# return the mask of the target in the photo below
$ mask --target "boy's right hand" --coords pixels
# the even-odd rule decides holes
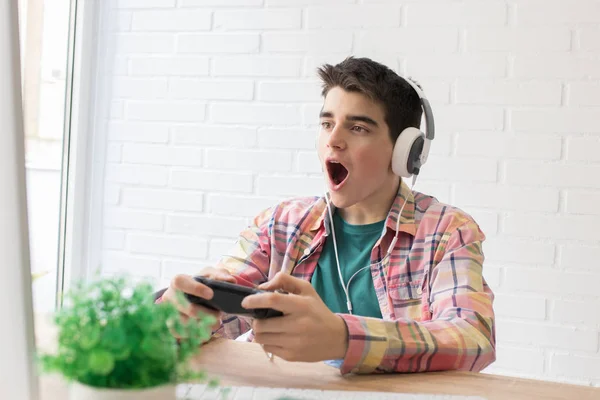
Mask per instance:
[[[185,305],[178,303],[175,292],[180,291],[194,295],[209,300],[212,298],[214,294],[211,288],[196,281],[192,276],[180,274],[175,276],[171,281],[170,285],[166,291],[162,295],[161,300],[170,302],[176,306],[180,313],[183,321],[186,322],[191,317],[196,318],[200,314],[206,314],[214,316],[217,321],[211,328],[214,331],[220,327],[221,323],[222,312],[214,310],[187,302]],[[235,277],[225,270],[208,267],[201,270],[196,276],[200,276],[215,280],[236,283]]]

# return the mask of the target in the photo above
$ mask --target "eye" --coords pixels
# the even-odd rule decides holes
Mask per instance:
[[[321,123],[321,127],[324,129],[330,129],[332,125],[330,122],[326,121],[322,121]]]
[[[358,133],[368,133],[368,130],[361,126],[356,125],[352,127],[351,130]]]

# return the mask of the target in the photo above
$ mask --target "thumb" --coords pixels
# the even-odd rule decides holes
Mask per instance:
[[[211,268],[208,274],[204,275],[207,278],[215,280],[228,282],[231,283],[236,283],[236,281],[235,277],[225,270],[213,268]]]
[[[308,289],[312,289],[312,286],[306,281],[302,279],[294,277],[280,270],[273,279],[258,286],[258,289],[270,291],[281,290],[289,293],[298,295],[307,294]]]

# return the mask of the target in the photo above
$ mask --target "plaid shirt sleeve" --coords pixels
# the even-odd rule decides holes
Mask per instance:
[[[274,211],[270,208],[260,213],[249,227],[242,231],[230,254],[223,257],[215,267],[226,270],[236,278],[237,284],[253,287],[267,281],[270,263],[270,222]],[[251,319],[247,317],[242,317],[226,314],[223,317],[221,326],[214,332],[212,336],[234,339],[251,329]]]
[[[402,320],[388,321],[345,314],[339,314],[345,320],[348,331],[348,347],[341,369],[341,373],[406,372],[416,372],[442,370],[461,370],[480,371],[495,360],[495,337],[494,314],[492,306],[494,296],[482,276],[483,253],[481,244],[485,238],[475,222],[463,220],[461,225],[447,230],[435,251],[441,253],[424,283],[423,291],[425,308],[430,303],[430,309],[423,312],[424,316],[421,321]]]

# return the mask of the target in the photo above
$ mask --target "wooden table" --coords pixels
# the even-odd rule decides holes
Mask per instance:
[[[594,388],[478,373],[450,371],[413,374],[359,375],[341,376],[339,370],[322,363],[292,363],[276,358],[271,362],[258,344],[217,339],[203,346],[198,356],[193,360],[195,367],[208,373],[210,377],[217,377],[223,386],[258,386],[334,390],[348,390],[461,395],[480,396],[491,400],[496,399],[557,399],[600,400],[600,388]],[[42,400],[61,400],[67,398],[66,384],[59,378],[46,376],[41,379]],[[40,329],[38,324],[38,344],[47,349],[53,335],[47,326]]]

